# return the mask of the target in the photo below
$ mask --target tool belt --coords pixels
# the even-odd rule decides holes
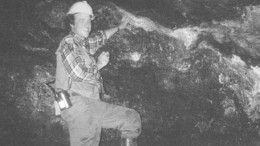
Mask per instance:
[[[58,104],[60,108],[60,110],[62,110],[70,108],[72,105],[71,101],[70,100],[70,96],[71,96],[68,92],[68,90],[58,89],[58,91],[57,91],[49,84],[53,84],[55,81],[56,80],[49,82],[46,83],[46,84],[52,91],[54,95],[55,100]],[[76,95],[71,95],[74,96]]]

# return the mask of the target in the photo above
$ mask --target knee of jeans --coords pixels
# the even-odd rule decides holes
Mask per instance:
[[[132,126],[138,129],[141,129],[141,119],[139,113],[137,111],[130,109],[132,110],[128,110],[126,113],[128,117],[130,120]]]

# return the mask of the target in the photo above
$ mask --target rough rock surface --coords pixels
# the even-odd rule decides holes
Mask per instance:
[[[139,140],[140,146],[165,146],[178,145],[183,146],[190,145],[195,146],[218,145],[229,146],[234,145],[238,146],[242,145],[255,146],[259,144],[259,90],[260,82],[259,53],[259,18],[260,6],[237,7],[239,3],[229,0],[220,10],[228,10],[227,5],[235,6],[230,10],[234,16],[230,14],[230,19],[237,15],[236,19],[222,21],[225,17],[217,18],[218,14],[227,14],[223,11],[218,13],[209,9],[222,2],[206,3],[206,0],[195,3],[191,0],[177,2],[179,8],[180,16],[187,20],[197,22],[192,25],[185,24],[170,28],[165,22],[155,21],[156,15],[150,18],[147,12],[142,15],[134,10],[127,10],[108,2],[93,2],[94,10],[97,17],[93,23],[93,31],[100,29],[106,29],[118,25],[125,15],[130,16],[132,20],[128,29],[119,31],[100,50],[97,55],[103,50],[109,51],[111,55],[110,62],[102,71],[106,91],[110,96],[102,97],[103,101],[132,108],[138,111],[142,118],[143,129]],[[65,25],[63,21],[65,12],[71,1],[50,0],[52,1],[41,1],[31,5],[35,8],[33,16],[27,17],[27,11],[23,11],[13,25],[8,30],[5,24],[1,24],[0,30],[9,38],[0,40],[3,44],[0,55],[1,65],[0,79],[1,95],[0,145],[17,145],[62,146],[69,145],[67,126],[61,118],[54,116],[53,101],[53,96],[49,88],[45,85],[46,81],[52,80],[55,72],[55,57],[54,53],[61,38],[66,34]],[[101,146],[116,145],[120,139],[120,132],[109,129],[102,132]],[[211,17],[205,16],[198,16],[202,13],[194,10],[199,4],[204,6]],[[7,22],[15,21],[3,15]],[[199,21],[211,18],[203,23]],[[163,3],[167,2],[172,4],[173,1],[164,1]]]

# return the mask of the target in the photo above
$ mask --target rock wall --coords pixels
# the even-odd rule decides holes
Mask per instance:
[[[254,145],[258,145],[259,99],[259,84],[260,80],[259,57],[258,18],[259,6],[244,7],[244,11],[238,11],[239,19],[223,21],[208,21],[195,25],[184,24],[174,28],[167,27],[151,18],[145,17],[109,2],[94,2],[90,1],[93,5],[96,17],[93,23],[93,31],[110,28],[119,24],[126,14],[131,20],[128,29],[117,32],[97,54],[104,50],[109,51],[111,56],[109,64],[101,72],[105,82],[105,90],[109,96],[102,97],[103,101],[132,108],[138,111],[142,118],[143,131],[138,142],[143,146],[151,146],[162,145],[166,146],[177,145]],[[19,20],[10,34],[10,40],[15,39],[17,43],[12,46],[5,41],[5,49],[1,50],[1,60],[3,66],[1,70],[1,82],[0,86],[2,90],[1,107],[2,114],[0,144],[5,145],[69,145],[67,126],[61,118],[54,116],[53,101],[53,95],[45,83],[53,78],[55,70],[55,57],[54,53],[60,40],[67,32],[65,23],[63,22],[65,11],[71,2],[54,0],[55,1],[41,1],[35,5],[34,20],[24,19]],[[116,145],[119,141],[120,132],[112,130],[103,130],[101,145]],[[191,17],[192,11],[183,6],[179,8],[189,12],[183,11],[183,16]],[[10,32],[3,29],[4,33]],[[14,34],[19,34],[16,38]],[[195,4],[191,1],[190,5]]]

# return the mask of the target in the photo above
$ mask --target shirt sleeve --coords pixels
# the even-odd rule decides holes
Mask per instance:
[[[84,60],[81,55],[74,50],[72,45],[65,43],[67,44],[64,44],[62,49],[61,51],[61,55],[62,61],[64,65],[65,69],[68,73],[70,77],[74,80],[79,81],[87,81],[92,79],[95,78],[97,72],[97,68],[96,66],[92,67],[87,67],[85,64]]]
[[[96,50],[104,45],[107,40],[107,37],[104,31],[97,31],[99,32],[95,33],[89,37],[87,39],[88,45],[89,43],[89,48],[92,49],[96,49]]]

